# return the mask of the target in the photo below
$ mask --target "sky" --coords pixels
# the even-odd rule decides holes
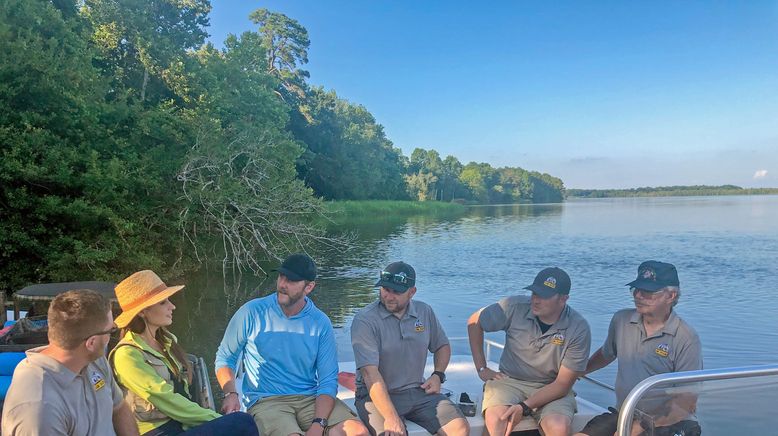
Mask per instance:
[[[208,40],[220,47],[227,35],[257,30],[247,15],[259,7],[282,13],[304,25],[309,34],[309,83],[336,91],[340,97],[365,106],[384,127],[387,137],[408,156],[417,146],[457,157],[462,162],[486,162],[495,167],[515,166],[559,176],[568,188],[625,188],[647,186],[736,184],[745,187],[778,187],[778,1],[596,1],[500,1],[484,2],[387,0],[347,1],[313,0],[213,0]]]

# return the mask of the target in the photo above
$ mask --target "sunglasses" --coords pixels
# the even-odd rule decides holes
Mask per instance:
[[[656,291],[653,292],[645,290],[639,288],[631,287],[630,290],[634,297],[639,294],[641,298],[651,300],[658,298],[658,296],[664,293],[664,290]]]
[[[386,271],[382,271],[380,274],[380,280],[398,284],[404,285],[408,285],[413,284],[414,278],[408,276],[403,272],[396,274]]]
[[[107,334],[112,336],[121,330],[116,326],[114,325],[111,329],[91,334],[87,336],[83,339],[85,341],[94,336],[105,335]]]

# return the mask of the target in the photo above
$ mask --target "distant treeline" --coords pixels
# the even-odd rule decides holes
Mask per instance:
[[[473,162],[464,165],[451,155],[442,160],[434,150],[416,149],[408,159],[386,136],[384,130],[366,108],[310,83],[304,67],[310,42],[305,27],[285,15],[260,9],[249,14],[256,30],[228,36],[220,49],[206,42],[210,0],[3,0],[0,4],[0,284],[0,289],[13,289],[30,282],[98,279],[115,280],[139,268],[150,268],[167,277],[178,277],[211,257],[219,260],[227,272],[258,268],[262,262],[317,243],[333,246],[344,242],[317,226],[317,217],[328,212],[322,200],[433,200],[471,202],[561,202],[565,191],[561,180],[546,174]]]
[[[592,198],[625,197],[651,197],[674,196],[701,196],[724,195],[755,195],[778,194],[778,188],[744,188],[734,185],[722,185],[718,186],[698,185],[691,186],[644,187],[628,189],[566,189],[567,197]]]

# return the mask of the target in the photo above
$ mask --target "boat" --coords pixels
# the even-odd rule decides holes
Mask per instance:
[[[456,353],[456,351],[466,349],[467,338],[449,338],[452,348],[452,355],[446,371],[446,380],[441,392],[450,397],[452,401],[460,407],[469,422],[471,435],[477,435],[486,434],[481,407],[483,396],[483,381],[479,378],[470,353]],[[355,361],[341,361],[339,365],[339,388],[337,396],[347,404],[352,410],[356,411],[354,404],[353,377],[349,377],[356,372]],[[575,432],[581,430],[588,421],[595,416],[607,412],[604,408],[579,396],[576,397],[578,411],[574,417],[572,427]],[[487,366],[497,369],[500,364],[495,360],[503,348],[503,344],[489,339],[485,339]],[[526,417],[521,420],[513,430],[515,436],[538,434],[538,424],[532,417]],[[407,420],[406,425],[408,436],[419,436],[430,435],[425,429]],[[425,369],[425,375],[430,375],[434,371],[433,356],[429,355]],[[464,399],[469,398],[473,403],[461,402],[465,393]]]

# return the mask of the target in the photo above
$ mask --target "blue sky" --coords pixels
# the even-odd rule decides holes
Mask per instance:
[[[385,129],[388,137],[408,156],[415,147],[434,148],[443,156],[451,154],[463,161],[489,162],[492,166],[518,166],[559,176],[570,188],[609,188],[689,184],[735,184],[746,187],[778,187],[778,1],[723,2],[719,1],[561,2],[353,1],[304,0],[264,1],[212,0],[210,40],[219,47],[227,34],[256,29],[247,17],[252,10],[263,7],[296,19],[308,30],[311,42],[309,60],[310,83],[334,90],[342,97],[367,107]]]

